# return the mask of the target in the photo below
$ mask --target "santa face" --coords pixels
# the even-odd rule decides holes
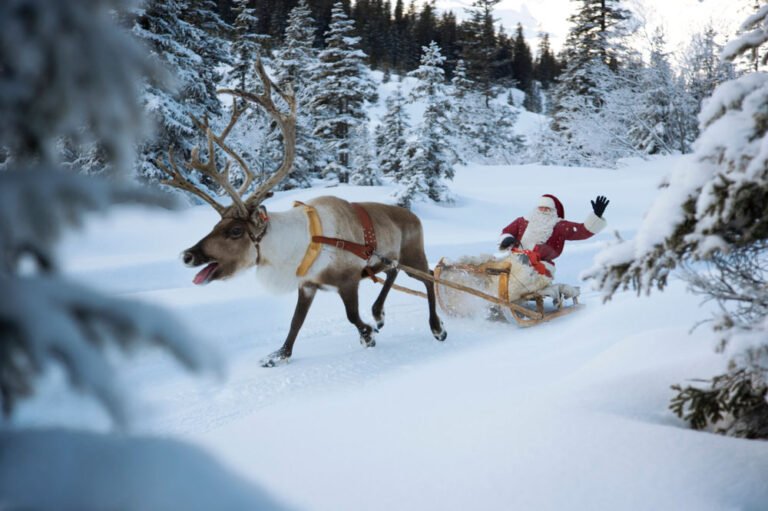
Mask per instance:
[[[531,250],[537,245],[545,242],[551,237],[553,230],[559,219],[553,209],[544,207],[537,207],[523,218],[529,221],[521,240],[522,247],[527,250]]]

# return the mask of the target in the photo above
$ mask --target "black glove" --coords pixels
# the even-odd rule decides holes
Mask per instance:
[[[590,202],[592,206],[594,212],[596,216],[601,217],[603,214],[610,201],[604,196],[597,196],[596,200]]]
[[[513,247],[518,245],[519,241],[513,236],[508,236],[501,242],[499,246],[499,250],[503,250],[508,248],[511,246]]]

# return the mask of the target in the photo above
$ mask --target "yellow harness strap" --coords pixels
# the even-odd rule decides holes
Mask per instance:
[[[307,215],[310,237],[311,240],[317,236],[322,236],[322,226],[319,217],[315,208],[299,201],[294,201],[294,207],[303,207]],[[315,241],[310,241],[303,259],[296,271],[296,275],[301,277],[306,274],[321,252],[322,245]]]

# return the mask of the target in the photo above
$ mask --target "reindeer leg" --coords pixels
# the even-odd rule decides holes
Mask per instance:
[[[347,317],[350,322],[356,326],[360,334],[360,342],[366,347],[374,347],[375,343],[372,327],[362,321],[359,315],[358,294],[359,281],[353,279],[352,283],[339,287],[339,294],[345,306]]]
[[[385,315],[384,310],[384,303],[393,284],[398,273],[398,270],[394,268],[386,271],[386,279],[383,285],[383,287],[372,307],[372,311],[373,317],[376,322],[376,326],[377,330],[382,328],[384,325],[384,319]]]
[[[415,279],[423,282],[426,288],[429,310],[429,323],[432,334],[439,341],[444,341],[448,335],[443,324],[436,311],[436,299],[433,282],[418,276],[407,274]],[[433,271],[430,270],[425,255],[417,258],[412,264],[403,263],[414,268],[433,275]]]
[[[317,290],[317,286],[313,284],[305,284],[298,289],[298,299],[288,335],[282,347],[265,358],[261,360],[262,367],[275,367],[278,363],[286,361],[291,357],[294,343],[306,317],[308,311],[312,303]]]

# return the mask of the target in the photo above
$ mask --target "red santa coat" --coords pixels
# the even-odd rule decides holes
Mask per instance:
[[[591,212],[583,224],[564,220],[559,221],[553,226],[551,234],[542,244],[540,241],[533,246],[525,246],[524,235],[528,225],[528,220],[523,217],[519,217],[502,230],[502,239],[511,235],[523,242],[523,249],[536,251],[542,260],[551,262],[556,258],[561,255],[566,241],[587,239],[601,231],[607,224],[605,220]]]

